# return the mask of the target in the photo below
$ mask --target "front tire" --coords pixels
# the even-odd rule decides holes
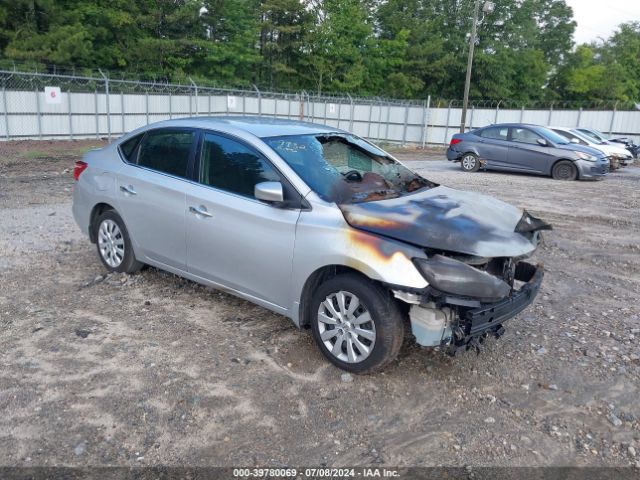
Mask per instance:
[[[553,166],[552,173],[552,177],[557,180],[573,181],[577,179],[577,170],[574,164],[569,161],[563,160],[558,162]]]
[[[475,154],[471,153],[465,153],[461,159],[461,166],[464,171],[471,172],[477,172],[480,167],[480,162],[478,158]]]
[[[117,272],[134,273],[141,269],[143,264],[136,260],[126,226],[120,216],[113,210],[107,210],[98,217],[96,221],[96,226],[97,238],[96,243],[99,256],[104,266],[111,272]]]
[[[323,354],[331,363],[344,370],[357,374],[370,373],[382,369],[397,357],[404,337],[404,317],[397,303],[388,290],[362,276],[350,273],[336,276],[321,285],[313,295],[311,314],[311,325],[314,339]]]

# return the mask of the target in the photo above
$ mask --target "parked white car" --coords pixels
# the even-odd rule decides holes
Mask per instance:
[[[607,142],[598,142],[596,139],[581,132],[577,129],[565,127],[548,127],[557,133],[565,137],[571,142],[594,148],[604,153],[608,158],[610,162],[610,166],[611,170],[633,163],[633,157],[629,151],[621,146],[613,145]]]

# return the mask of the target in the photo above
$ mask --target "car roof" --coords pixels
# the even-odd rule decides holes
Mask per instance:
[[[348,133],[340,129],[315,123],[261,116],[205,116],[201,117],[191,117],[168,120],[150,124],[148,128],[158,128],[175,126],[184,127],[221,129],[228,133],[243,132],[262,138],[281,136],[328,133]]]

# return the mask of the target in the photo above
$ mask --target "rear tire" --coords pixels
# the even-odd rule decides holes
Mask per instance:
[[[471,153],[465,153],[461,159],[461,166],[464,171],[471,172],[477,172],[480,167],[480,162],[478,158],[475,154]]]
[[[116,272],[133,273],[139,271],[144,264],[136,260],[126,226],[120,216],[113,210],[107,210],[100,215],[96,220],[95,227],[96,237],[96,243],[98,254],[104,266],[111,272]]]
[[[314,338],[323,355],[332,363],[343,370],[357,374],[371,373],[382,369],[396,358],[400,350],[404,337],[404,317],[397,302],[387,290],[363,276],[357,274],[349,273],[336,276],[322,284],[313,295],[311,306],[311,326]]]
[[[552,177],[557,180],[573,181],[577,179],[577,170],[574,164],[570,161],[563,160],[558,162],[553,166],[552,173]]]

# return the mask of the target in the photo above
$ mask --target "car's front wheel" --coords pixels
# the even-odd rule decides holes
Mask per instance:
[[[569,161],[563,160],[556,163],[553,167],[552,171],[552,175],[553,179],[570,181],[576,180],[577,176],[577,170],[574,164]]]
[[[383,368],[397,357],[404,337],[404,317],[397,303],[388,290],[362,276],[355,274],[342,274],[331,279],[320,286],[313,296],[311,324],[314,338],[324,356],[335,365],[344,370],[354,373],[369,373]]]
[[[96,219],[97,245],[98,254],[102,262],[107,269],[112,272],[121,272],[132,273],[138,271],[144,265],[136,260],[128,233],[123,221],[119,215],[113,210],[107,210]]]
[[[465,153],[461,159],[461,165],[462,169],[468,172],[477,172],[480,167],[480,162],[478,158],[475,154],[471,153]]]

